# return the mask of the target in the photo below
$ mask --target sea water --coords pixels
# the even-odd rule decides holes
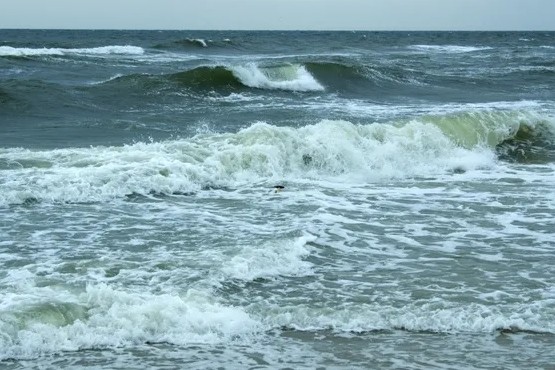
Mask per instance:
[[[276,368],[491,369],[554,368],[555,360],[555,33],[343,32],[237,32],[1,30],[0,35],[0,369],[95,368]]]

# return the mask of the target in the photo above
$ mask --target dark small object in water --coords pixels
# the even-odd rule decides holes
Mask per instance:
[[[281,191],[286,187],[282,185],[277,185],[275,186],[274,187],[274,192],[277,193]]]

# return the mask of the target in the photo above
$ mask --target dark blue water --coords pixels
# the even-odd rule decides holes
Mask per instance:
[[[530,101],[541,105],[554,99],[554,33],[428,33],[385,32],[375,33],[349,32],[204,32],[152,31],[85,31],[3,30],[0,35],[0,92],[3,123],[0,128],[0,144],[7,147],[20,146],[23,140],[33,147],[58,147],[125,143],[150,137],[164,139],[178,135],[190,136],[200,125],[207,124],[219,131],[234,131],[258,120],[278,125],[298,126],[326,119],[341,119],[363,124],[395,119],[400,115],[398,106],[407,106],[414,116],[443,105]],[[376,105],[382,108],[379,113],[359,110]]]

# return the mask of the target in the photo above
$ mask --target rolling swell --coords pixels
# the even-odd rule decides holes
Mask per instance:
[[[242,86],[241,82],[236,78],[231,70],[223,66],[209,67],[203,67],[205,66],[186,71],[177,73],[169,76],[170,80],[177,82],[181,85],[188,86],[192,86],[197,88],[208,89],[222,87],[229,87],[238,88]]]
[[[121,76],[117,76],[98,85],[112,89],[116,89],[120,91],[129,91],[135,93],[148,93],[152,91],[169,90],[173,90],[178,91],[185,88],[190,90],[202,92],[207,91],[237,89],[244,87],[231,71],[223,67],[214,67],[203,66],[177,73],[156,75],[152,74],[133,74]]]
[[[224,65],[200,66],[184,71],[171,74],[154,75],[150,74],[135,74],[117,77],[105,82],[105,85],[147,89],[157,89],[165,85],[173,85],[176,89],[186,88],[202,91],[224,91],[251,88],[262,90],[275,90],[305,92],[314,92],[328,90],[343,92],[348,91],[357,91],[368,94],[368,89],[385,85],[414,84],[414,80],[399,73],[399,68],[382,68],[331,62],[285,63],[275,64],[260,64],[252,62],[238,65]]]
[[[344,91],[351,90],[356,87],[363,87],[366,77],[360,67],[355,65],[333,62],[311,62],[306,64],[307,70],[332,91]]]
[[[307,64],[307,69],[326,84],[334,88],[343,90],[354,84],[368,86],[369,83],[371,86],[396,85],[407,85],[420,84],[412,73],[399,66],[371,65],[359,64],[355,64],[347,62],[312,62]]]
[[[74,106],[69,97],[70,93],[66,87],[55,83],[38,80],[26,80],[8,79],[10,80],[0,81],[0,110],[5,109],[17,113],[28,113],[34,109],[44,112],[58,107],[60,101],[66,102],[64,107]]]
[[[143,74],[135,74],[116,77],[101,84],[106,86],[137,89],[157,89],[172,86],[177,89],[187,88],[200,91],[212,91],[249,88],[254,88],[264,90],[317,91],[325,89],[300,65],[293,65],[259,66],[253,63],[244,65],[228,66],[200,66],[186,71],[170,74],[161,75]]]

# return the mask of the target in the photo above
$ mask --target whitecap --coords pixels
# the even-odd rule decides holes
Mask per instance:
[[[127,45],[123,46],[113,45],[115,46],[106,46],[90,48],[16,48],[9,46],[0,46],[0,56],[20,56],[18,57],[27,56],[58,56],[75,54],[96,55],[108,55],[112,54],[127,55],[139,55],[144,54],[144,49],[140,47]]]
[[[270,67],[262,67],[254,63],[249,63],[251,64],[234,66],[230,68],[235,77],[243,84],[249,87],[278,90],[305,91],[323,91],[324,87],[308,72],[304,66],[295,64]]]
[[[454,45],[413,45],[409,48],[416,50],[429,52],[452,53],[465,53],[481,51],[487,50],[491,50],[493,48],[489,47],[466,46]]]

